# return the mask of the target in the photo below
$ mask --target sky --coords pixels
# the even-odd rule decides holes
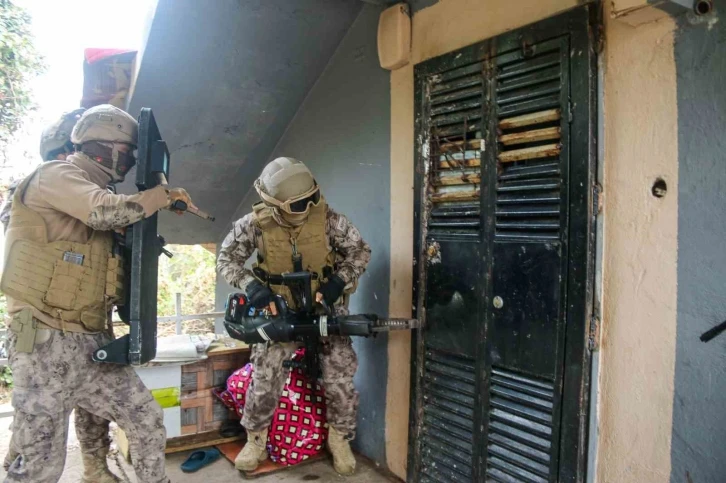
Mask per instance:
[[[21,177],[29,173],[40,162],[39,141],[43,127],[59,117],[64,112],[78,108],[82,97],[84,48],[120,48],[137,50],[141,48],[146,25],[156,4],[155,0],[15,0],[15,4],[25,8],[32,17],[32,28],[37,48],[46,60],[47,70],[33,82],[33,92],[39,109],[26,123],[25,129],[10,149],[10,166],[1,167],[0,178],[5,179]]]
[[[37,48],[46,61],[47,70],[33,82],[34,101],[38,104],[38,110],[26,121],[23,131],[9,149],[10,159],[7,165],[0,167],[0,179],[5,180],[21,178],[30,173],[41,160],[39,152],[40,135],[45,125],[60,117],[62,113],[80,107],[83,88],[83,72],[84,50],[88,48],[120,48],[137,50],[142,47],[143,37],[156,5],[156,0],[14,0],[16,5],[26,8],[32,17],[32,30]],[[0,229],[0,254],[4,245],[4,235]]]

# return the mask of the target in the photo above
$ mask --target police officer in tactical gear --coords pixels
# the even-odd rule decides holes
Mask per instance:
[[[92,362],[92,352],[110,342],[107,326],[111,307],[120,301],[123,287],[123,263],[113,252],[111,230],[121,229],[170,206],[175,200],[192,201],[183,189],[167,189],[161,186],[133,195],[117,195],[107,191],[106,185],[121,181],[135,163],[133,152],[137,144],[138,126],[135,119],[112,105],[100,105],[86,111],[72,130],[71,140],[78,150],[64,161],[53,161],[42,164],[19,184],[14,194],[5,244],[4,265],[0,287],[7,297],[10,328],[8,335],[9,358],[14,377],[13,405],[16,412],[13,427],[17,456],[8,469],[6,482],[57,482],[64,468],[69,413],[75,406],[100,419],[116,421],[128,437],[132,461],[139,483],[167,482],[164,467],[165,433],[161,409],[131,367]],[[99,425],[97,456],[105,458],[107,447],[107,427]],[[99,472],[84,475],[85,481],[106,481],[107,473],[96,466]]]
[[[216,268],[232,286],[245,290],[251,304],[258,308],[269,307],[274,314],[273,295],[280,294],[294,309],[294,301],[288,288],[280,285],[270,285],[258,279],[244,265],[256,249],[258,254],[256,266],[269,274],[279,274],[294,271],[293,256],[301,257],[303,269],[316,273],[313,287],[317,302],[324,301],[340,315],[347,314],[348,297],[353,292],[370,259],[370,248],[354,225],[344,216],[329,208],[311,172],[302,162],[292,158],[278,158],[268,164],[254,185],[263,202],[254,205],[253,212],[238,220],[222,244]],[[331,336],[322,338],[320,356],[329,427],[328,446],[333,456],[335,470],[343,475],[353,474],[355,467],[355,460],[348,444],[355,434],[359,396],[352,383],[358,362],[349,337]],[[268,429],[288,374],[281,364],[292,356],[298,343],[276,343],[256,344],[252,350],[252,361],[255,367],[252,383],[247,391],[242,424],[247,430],[248,442],[236,458],[235,465],[239,470],[252,471],[267,457],[266,446]]]
[[[66,160],[67,156],[74,152],[74,147],[70,139],[72,130],[76,123],[86,109],[81,108],[70,112],[63,113],[60,118],[45,128],[41,134],[40,145],[40,152],[42,161],[45,162],[55,160]],[[0,221],[6,231],[9,218],[10,211],[12,204],[12,197],[14,192],[21,180],[16,180],[9,186],[0,214]]]
[[[75,408],[75,428],[80,445],[84,468],[84,472],[81,483],[114,483],[120,481],[109,470],[106,458],[110,442],[108,435],[109,429],[109,421],[95,416],[82,408]],[[74,152],[74,147],[70,139],[73,128],[85,110],[81,108],[70,112],[63,113],[60,118],[47,126],[42,133],[40,143],[40,149],[41,159],[45,162],[54,160],[65,161],[67,157]],[[0,215],[5,231],[9,221],[12,204],[12,196],[20,180],[11,185]],[[15,443],[16,437],[13,433],[3,465],[6,472],[19,454],[15,449]]]

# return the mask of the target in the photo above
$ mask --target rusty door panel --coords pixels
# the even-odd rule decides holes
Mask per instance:
[[[597,11],[589,4],[553,18],[428,61],[415,66],[416,137],[415,212],[414,309],[426,326],[415,334],[412,361],[412,409],[408,482],[579,482],[585,479],[589,370],[587,342],[592,303],[594,216],[591,190],[594,185],[594,77],[593,26]]]
[[[559,341],[558,336],[564,323],[560,308],[562,274],[561,273],[560,244],[521,244],[514,246],[509,243],[497,243],[494,248],[493,257],[494,264],[492,286],[492,295],[502,300],[500,308],[493,304],[488,309],[492,312],[486,338],[491,352],[491,365],[510,369],[554,380]]]
[[[437,243],[439,253],[434,262],[429,262],[427,280],[427,328],[428,342],[427,347],[472,358],[476,357],[477,337],[470,329],[484,323],[479,311],[479,303],[478,288],[481,275],[479,260],[479,244],[470,242],[442,241]]]

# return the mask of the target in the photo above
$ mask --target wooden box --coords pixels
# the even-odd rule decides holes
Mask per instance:
[[[215,342],[207,352],[208,358],[194,363],[178,366],[150,366],[137,369],[144,382],[152,392],[159,389],[179,388],[180,397],[178,404],[164,408],[164,422],[167,432],[167,453],[187,450],[240,439],[244,435],[222,438],[218,430],[226,420],[240,420],[235,411],[228,410],[212,392],[215,387],[225,387],[227,378],[235,370],[242,367],[250,360],[250,349],[244,344],[236,340],[236,347],[227,347]],[[121,453],[128,459],[128,442],[122,430],[118,428],[116,438]]]
[[[229,419],[239,419],[235,412],[229,410],[223,404],[212,392],[214,388],[224,387],[227,379],[233,371],[245,365],[249,360],[249,350],[232,350],[220,348],[219,350],[209,350],[208,359],[183,366],[181,377],[181,432],[182,436],[220,429],[223,422]]]

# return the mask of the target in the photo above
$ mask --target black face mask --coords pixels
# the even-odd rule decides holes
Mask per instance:
[[[117,151],[117,161],[114,169],[113,154],[113,149],[98,142],[88,142],[81,145],[81,151],[95,160],[107,169],[114,170],[118,176],[122,178],[136,165],[136,159],[132,151],[126,152]]]
[[[116,173],[121,176],[125,176],[136,164],[136,158],[132,152],[123,153],[118,151],[117,158]]]

